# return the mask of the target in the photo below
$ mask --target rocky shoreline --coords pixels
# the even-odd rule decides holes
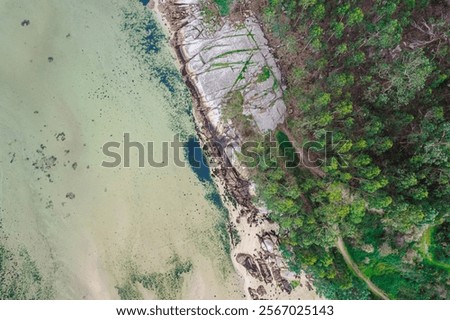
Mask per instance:
[[[256,206],[252,201],[254,187],[248,179],[248,171],[239,164],[237,157],[242,143],[242,136],[232,122],[223,116],[224,109],[231,94],[238,92],[242,99],[244,116],[258,132],[272,131],[283,122],[286,108],[282,99],[281,75],[263,33],[262,29],[254,18],[250,16],[239,24],[223,19],[218,25],[210,26],[203,19],[199,0],[160,0],[152,2],[149,6],[168,28],[171,36],[171,44],[177,55],[184,79],[193,97],[193,112],[200,141],[209,158],[214,160],[212,174],[230,214],[230,230],[238,234],[239,241],[232,241],[232,260],[236,269],[243,279],[248,299],[319,299],[312,286],[312,281],[303,274],[298,275],[289,271],[278,248],[277,225],[269,222],[266,218],[267,210]],[[297,285],[295,289],[291,284],[294,280]]]

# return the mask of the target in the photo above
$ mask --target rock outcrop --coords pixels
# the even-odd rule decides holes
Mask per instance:
[[[256,130],[262,132],[273,130],[285,120],[286,106],[282,98],[281,81],[281,74],[262,30],[255,18],[249,17],[239,24],[223,19],[217,25],[210,25],[203,20],[200,2],[196,0],[159,0],[159,6],[163,11],[169,22],[174,33],[173,44],[180,58],[183,62],[184,73],[188,78],[199,99],[203,114],[217,133],[218,139],[232,164],[239,170],[241,174],[246,175],[245,171],[237,164],[236,151],[240,151],[242,140],[241,134],[224,114],[230,96],[234,93],[239,94],[242,98],[242,113],[253,125]]]
[[[286,107],[282,99],[282,93],[279,86],[281,79],[280,73],[267,45],[267,41],[260,27],[254,19],[248,17],[242,25],[233,25],[228,20],[215,31],[209,30],[203,23],[198,7],[193,7],[187,23],[179,29],[183,38],[178,44],[183,58],[186,63],[186,69],[204,102],[204,106],[208,108],[207,115],[214,127],[227,126],[227,122],[223,123],[222,112],[227,96],[234,91],[240,91],[243,96],[243,114],[251,116],[260,131],[274,130],[284,119]]]

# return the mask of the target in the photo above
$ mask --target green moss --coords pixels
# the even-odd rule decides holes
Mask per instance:
[[[244,79],[245,73],[250,65],[252,64],[251,61],[253,54],[249,56],[240,72],[233,85],[233,87],[240,81]]]
[[[214,59],[224,58],[225,57],[234,54],[238,53],[253,52],[256,50],[254,49],[235,49],[237,50],[228,51],[221,54],[213,58]]]
[[[261,74],[258,75],[258,82],[263,82],[267,81],[270,77],[272,73],[271,69],[267,66],[264,66],[262,70]]]
[[[234,91],[223,108],[223,117],[227,120],[232,120],[238,117],[241,117],[243,113],[243,108],[244,98],[241,92],[239,91]]]

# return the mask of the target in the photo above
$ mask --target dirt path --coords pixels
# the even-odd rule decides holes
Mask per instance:
[[[340,236],[337,241],[336,246],[343,257],[348,267],[352,269],[358,277],[366,283],[370,291],[379,297],[385,300],[389,300],[388,296],[362,273],[356,264],[351,257],[348,251],[342,238]]]
[[[288,128],[284,124],[280,129],[289,139],[299,158],[299,160],[302,166],[307,169],[314,175],[318,177],[323,178],[326,176],[326,173],[322,171],[319,167],[314,167],[308,164],[310,161],[309,162],[307,153],[305,156],[304,149],[296,145],[296,141],[300,139],[296,138],[295,138]]]

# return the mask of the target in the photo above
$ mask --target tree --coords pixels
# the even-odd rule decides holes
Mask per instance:
[[[404,202],[399,201],[392,204],[386,211],[385,224],[389,225],[393,230],[400,232],[407,232],[411,231],[413,227],[420,225],[423,220],[425,216],[424,212],[418,207]]]
[[[350,27],[360,23],[364,19],[364,15],[363,11],[359,8],[354,8],[349,12],[347,20],[347,25]]]
[[[341,39],[344,33],[345,27],[344,23],[340,21],[339,22],[335,21],[334,21],[331,26],[331,28],[333,32],[333,36],[337,39]]]
[[[382,64],[375,67],[373,71],[382,81],[371,86],[366,93],[367,100],[380,104],[385,104],[393,102],[394,109],[408,104],[425,85],[425,83],[433,70],[433,66],[429,60],[424,54],[422,50],[414,50],[416,51],[403,53],[401,57],[394,65]]]

